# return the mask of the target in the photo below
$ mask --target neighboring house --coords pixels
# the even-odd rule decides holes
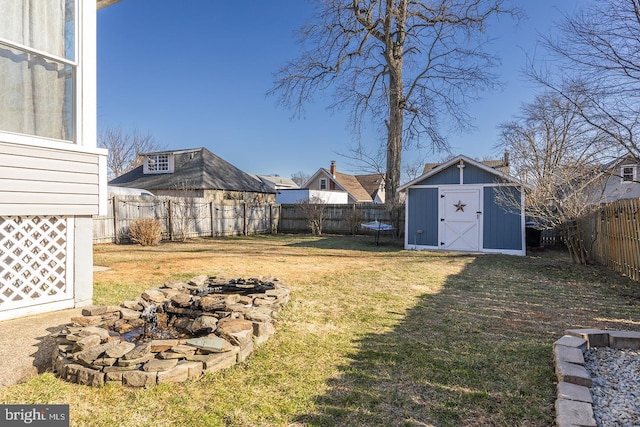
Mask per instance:
[[[143,164],[132,170],[110,181],[109,185],[114,186],[142,188],[152,192],[157,196],[202,197],[212,201],[223,200],[242,200],[259,203],[275,203],[275,191],[257,179],[241,170],[204,148],[156,152],[143,154]]]
[[[516,255],[526,255],[524,197],[524,184],[518,180],[481,162],[460,155],[435,167],[430,168],[427,172],[410,182],[399,187],[399,191],[406,191],[405,249],[419,249],[479,252],[502,253]],[[518,207],[505,207],[499,202],[501,191],[509,192],[515,200],[521,200]]]
[[[107,151],[96,147],[96,9],[104,5],[102,1],[54,0],[0,0],[0,290],[0,320],[92,304],[93,286],[92,215],[106,214],[107,171],[106,167]]]
[[[384,184],[385,178],[384,174],[352,175],[337,172],[336,167],[336,162],[332,161],[329,169],[321,168],[301,187],[315,190],[344,191],[348,193],[348,203],[384,203],[385,199],[385,195]]]
[[[603,166],[602,170],[604,174],[604,178],[597,180],[590,190],[592,194],[590,198],[594,203],[609,203],[621,199],[640,198],[640,177],[639,173],[640,163],[640,159],[631,155],[627,155],[619,158]]]
[[[252,176],[261,182],[272,190],[276,191],[281,190],[297,189],[300,187],[292,179],[288,178],[283,178],[277,175],[266,175],[252,174]]]
[[[276,196],[276,202],[279,204],[294,204],[303,202],[333,204],[349,204],[348,193],[343,191],[317,190],[313,189],[306,188],[302,189],[297,189],[279,190]]]

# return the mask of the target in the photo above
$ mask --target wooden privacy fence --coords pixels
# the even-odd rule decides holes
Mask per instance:
[[[128,230],[132,221],[139,218],[157,218],[162,226],[163,240],[180,240],[191,237],[197,237],[259,234],[275,232],[278,223],[279,205],[253,204],[241,201],[211,201],[201,198],[174,197],[148,198],[133,196],[113,197],[108,200],[108,216],[94,217],[93,238],[94,243],[100,243],[128,241]]]
[[[614,270],[626,275],[633,280],[640,282],[640,199],[623,199],[603,206],[590,215],[579,220],[579,225],[585,234],[586,238],[590,237],[593,242],[592,253],[594,260]]]
[[[360,224],[377,220],[388,224],[392,224],[398,227],[401,234],[404,230],[404,208],[401,208],[396,219],[396,224],[392,221],[391,214],[383,204],[372,204],[326,204],[323,225],[322,233],[339,234],[350,234],[355,232],[359,234],[370,234],[371,231],[367,232],[360,227]],[[279,232],[293,233],[310,231],[308,220],[303,207],[299,204],[281,204],[278,228]]]

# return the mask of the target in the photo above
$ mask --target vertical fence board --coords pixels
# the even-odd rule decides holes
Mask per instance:
[[[592,246],[592,256],[599,263],[627,276],[633,280],[640,281],[640,199],[623,199],[603,206],[589,216],[579,219],[584,228],[591,227],[594,242]]]

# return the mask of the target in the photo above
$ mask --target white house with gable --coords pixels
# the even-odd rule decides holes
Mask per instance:
[[[92,215],[106,214],[106,151],[96,147],[96,9],[115,2],[111,0],[0,0],[0,320],[91,304],[93,293]]]

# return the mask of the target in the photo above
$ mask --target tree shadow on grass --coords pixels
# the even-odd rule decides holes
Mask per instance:
[[[551,253],[533,257],[479,256],[458,274],[448,277],[440,293],[422,296],[389,333],[362,333],[354,342],[355,351],[346,363],[339,367],[339,374],[327,382],[328,391],[315,399],[316,411],[299,417],[297,421],[306,426],[552,426],[554,417],[555,379],[552,357],[552,344],[569,328],[638,329],[640,293],[628,280],[597,267],[572,265],[566,256]],[[389,311],[388,316],[403,316]]]
[[[376,244],[375,236],[363,235],[348,236],[342,235],[332,235],[314,236],[308,235],[309,239],[289,244],[288,246],[304,248],[329,249],[350,250],[373,252],[396,252],[404,250],[404,241],[400,238],[385,236],[381,236]]]

